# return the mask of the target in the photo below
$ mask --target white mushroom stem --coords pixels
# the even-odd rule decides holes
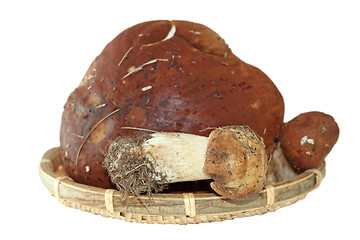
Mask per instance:
[[[182,133],[166,132],[152,133],[150,138],[143,142],[141,147],[143,148],[144,157],[148,159],[153,164],[155,171],[166,177],[165,181],[168,183],[199,180],[210,179],[208,175],[203,170],[205,159],[205,155],[208,142],[208,138],[206,137],[195,135]]]
[[[273,167],[274,167],[276,171],[276,175],[278,182],[283,182],[288,181],[293,178],[297,176],[297,175],[286,158],[279,144],[275,149],[273,153],[272,160]]]

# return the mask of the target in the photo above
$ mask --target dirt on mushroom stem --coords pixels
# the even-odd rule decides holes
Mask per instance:
[[[165,177],[156,171],[151,161],[144,157],[141,147],[142,142],[146,141],[150,137],[145,135],[145,136],[139,138],[125,137],[120,137],[111,142],[105,155],[105,159],[103,165],[109,173],[111,180],[116,186],[122,196],[121,199],[126,200],[130,196],[138,196],[144,193],[149,196],[150,196],[152,192],[161,192],[169,186],[165,182]]]

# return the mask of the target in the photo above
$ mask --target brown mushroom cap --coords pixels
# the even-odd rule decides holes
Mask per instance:
[[[219,194],[228,198],[243,198],[251,196],[263,189],[266,178],[268,166],[268,158],[263,141],[257,134],[248,127],[236,126],[221,128],[215,130],[210,134],[206,154],[206,158],[204,166],[205,173],[215,181],[210,184],[213,190]]]
[[[324,162],[324,159],[331,150],[337,141],[339,134],[339,128],[333,117],[321,112],[306,112],[308,113],[303,113],[283,125],[280,138],[281,146],[284,154],[296,172],[302,172],[308,169],[320,167]]]
[[[69,97],[63,112],[60,135],[60,144],[64,167],[71,178],[78,182],[105,188],[112,186],[109,176],[102,165],[104,158],[103,154],[109,142],[120,136],[139,136],[146,132],[126,130],[121,127],[136,127],[162,131],[191,133],[207,136],[211,131],[202,131],[210,127],[215,127],[231,125],[248,125],[264,138],[268,152],[272,152],[283,121],[284,109],[283,98],[274,84],[261,70],[244,62],[234,55],[220,36],[210,29],[200,24],[182,21],[153,21],[139,24],[125,30],[109,43],[91,65],[80,84]]]

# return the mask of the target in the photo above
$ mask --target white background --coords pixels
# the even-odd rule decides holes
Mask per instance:
[[[356,153],[359,148],[359,117],[360,43],[360,8],[355,1],[192,1],[58,1],[1,1],[0,6],[0,87],[1,167],[0,174],[1,198],[1,239],[18,239],[24,237],[35,239],[171,239],[231,238],[236,239],[328,239],[332,237],[347,239],[359,239],[359,157]],[[239,58],[262,69],[275,83],[283,95],[286,105],[286,122],[302,112],[317,110],[333,115],[340,127],[341,133],[337,144],[327,158],[327,175],[318,189],[296,204],[265,215],[216,223],[184,226],[170,225],[144,225],[105,218],[65,207],[48,194],[38,177],[38,165],[43,153],[48,149],[59,145],[59,128],[63,106],[69,94],[79,83],[93,59],[99,54],[105,45],[124,29],[140,22],[158,19],[173,19],[194,21],[208,26],[220,34]]]

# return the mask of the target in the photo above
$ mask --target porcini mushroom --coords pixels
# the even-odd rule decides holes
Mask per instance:
[[[129,195],[137,195],[143,192],[159,191],[163,185],[169,183],[213,179],[211,186],[216,193],[228,198],[245,198],[258,192],[263,188],[266,177],[268,159],[262,138],[248,127],[244,126],[229,126],[215,129],[208,137],[184,133],[160,132],[138,137],[121,137],[110,143],[104,162],[105,167],[110,176],[112,181],[122,193],[124,199]]]
[[[325,158],[331,150],[337,141],[339,136],[339,128],[333,117],[327,114],[320,112],[314,111],[300,114],[293,119],[282,126],[280,139],[281,147],[287,159],[295,171],[299,173],[312,168],[318,168],[325,162]]]
[[[278,139],[284,113],[284,102],[279,90],[265,73],[235,56],[224,40],[215,32],[204,25],[183,21],[151,21],[136,25],[125,30],[110,42],[90,66],[79,86],[70,95],[63,111],[60,135],[60,148],[64,166],[69,176],[76,182],[104,188],[114,187],[106,171],[102,166],[104,159],[102,151],[106,151],[109,142],[120,136],[136,137],[145,134],[141,131],[128,131],[121,127],[135,127],[167,132],[180,132],[208,136],[210,132],[207,128],[234,125],[248,125],[263,138],[268,152],[272,153]]]

